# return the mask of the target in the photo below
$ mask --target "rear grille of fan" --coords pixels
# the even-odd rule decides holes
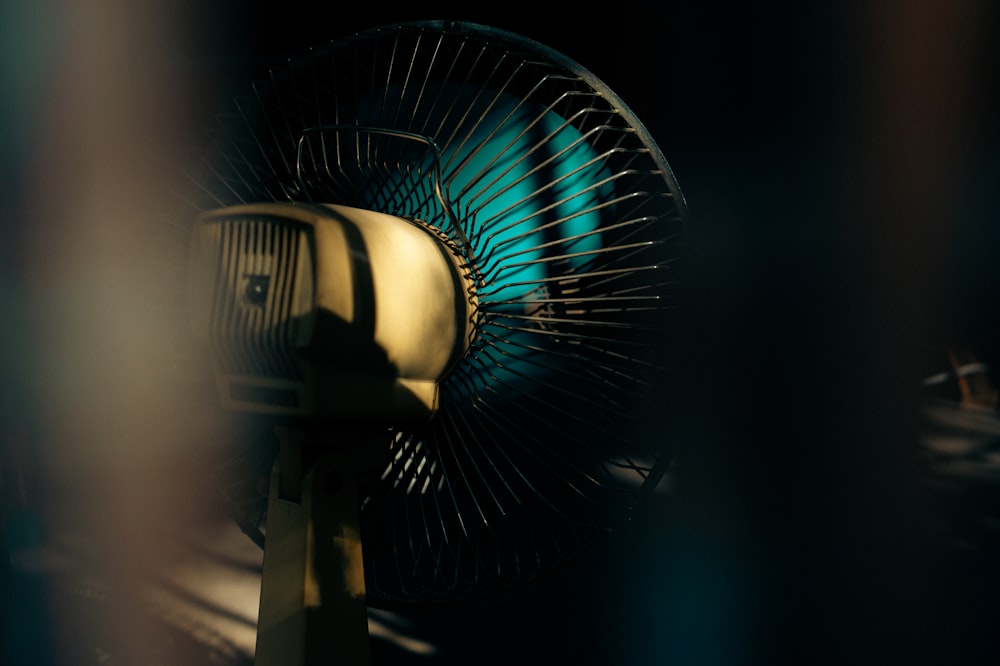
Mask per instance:
[[[214,224],[218,230],[215,235],[220,270],[215,286],[214,304],[210,326],[210,336],[224,370],[227,374],[296,380],[301,378],[294,356],[295,341],[299,338],[303,322],[293,315],[300,250],[307,249],[308,239],[306,228],[284,219],[262,216],[242,219],[224,219]],[[263,291],[263,296],[255,303],[254,286]]]

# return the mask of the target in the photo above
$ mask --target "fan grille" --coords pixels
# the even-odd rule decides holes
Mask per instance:
[[[419,428],[397,427],[385,433],[390,462],[368,490],[362,511],[369,602],[373,605],[454,600],[507,590],[565,562],[624,520],[637,501],[658,483],[670,459],[670,439],[664,430],[669,382],[669,344],[677,286],[675,263],[684,219],[684,202],[666,161],[639,121],[612,91],[583,68],[535,42],[488,27],[425,21],[376,29],[335,41],[273,71],[223,118],[186,199],[192,213],[232,204],[284,200],[342,204],[414,219],[439,230],[461,253],[477,284],[476,334],[467,356],[442,383],[440,414]]]

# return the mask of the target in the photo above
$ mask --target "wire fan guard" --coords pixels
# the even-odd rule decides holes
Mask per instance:
[[[221,119],[184,199],[186,221],[202,210],[234,204],[284,200],[348,205],[417,220],[462,254],[476,282],[475,338],[468,354],[442,382],[440,411],[428,424],[394,426],[385,432],[390,461],[361,504],[369,605],[377,606],[457,600],[508,590],[574,557],[624,520],[637,501],[656,486],[670,461],[669,440],[665,425],[672,311],[676,297],[675,259],[684,217],[684,201],[665,159],[640,122],[613,92],[582,67],[535,41],[482,25],[431,21],[377,28],[337,40],[273,70]]]

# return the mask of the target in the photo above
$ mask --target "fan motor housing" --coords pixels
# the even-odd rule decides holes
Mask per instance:
[[[476,306],[474,284],[457,250],[418,221],[334,204],[266,203],[232,206],[203,212],[196,221],[190,252],[189,308],[194,336],[209,346],[220,400],[225,408],[237,411],[297,416],[394,419],[431,417],[438,407],[438,384],[468,351]]]

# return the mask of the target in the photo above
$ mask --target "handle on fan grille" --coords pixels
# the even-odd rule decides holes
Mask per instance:
[[[460,243],[467,256],[471,256],[471,245],[459,222],[449,198],[442,184],[440,161],[440,149],[433,139],[424,135],[405,131],[370,126],[348,125],[337,125],[313,126],[304,130],[299,136],[297,143],[296,166],[296,177],[303,192],[308,192],[302,172],[303,150],[306,138],[310,134],[321,132],[350,131],[378,134],[416,141],[424,144],[430,148],[432,159],[432,178],[435,195],[441,204]]]

